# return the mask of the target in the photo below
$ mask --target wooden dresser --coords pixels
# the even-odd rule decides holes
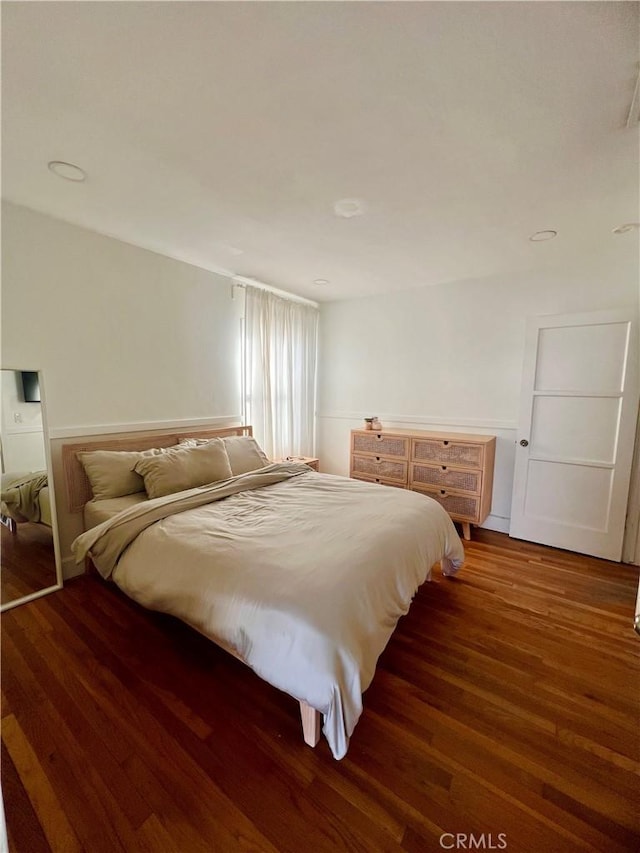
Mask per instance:
[[[470,539],[470,525],[483,523],[491,508],[496,438],[492,436],[424,431],[385,429],[381,431],[355,430],[351,431],[350,477],[400,488],[407,488],[424,494],[438,501],[455,521],[461,522],[465,539]]]

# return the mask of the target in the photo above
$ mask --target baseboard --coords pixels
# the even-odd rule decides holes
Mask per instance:
[[[510,519],[508,518],[490,514],[481,526],[481,527],[498,532],[509,534]]]
[[[84,563],[77,564],[73,556],[64,557],[61,562],[62,574],[63,580],[67,580],[84,574],[85,569],[84,567]]]

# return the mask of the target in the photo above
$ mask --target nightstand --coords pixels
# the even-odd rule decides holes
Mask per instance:
[[[274,461],[282,462],[291,461],[295,462],[299,462],[307,465],[314,470],[317,471],[319,470],[319,458],[302,456],[290,456],[288,457],[282,458]]]

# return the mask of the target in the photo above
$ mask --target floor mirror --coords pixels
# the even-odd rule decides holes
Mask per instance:
[[[1,541],[0,562],[0,611],[8,609],[62,588],[62,575],[46,414],[44,378],[41,370],[4,369],[0,371],[1,398],[0,441],[0,457],[2,484],[0,498]]]

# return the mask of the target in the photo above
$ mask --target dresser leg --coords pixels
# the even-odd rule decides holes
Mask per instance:
[[[471,539],[471,526],[469,522],[462,522],[463,538],[468,541],[472,540]]]

